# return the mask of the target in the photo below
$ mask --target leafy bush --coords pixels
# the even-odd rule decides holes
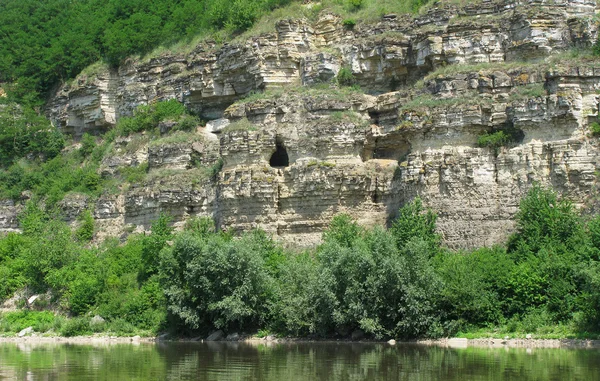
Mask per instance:
[[[524,258],[528,252],[537,253],[547,243],[551,243],[557,247],[563,244],[573,247],[582,239],[583,229],[582,222],[576,212],[572,203],[565,199],[560,199],[553,191],[543,188],[536,184],[531,188],[526,197],[521,200],[519,211],[516,216],[517,224],[517,233],[510,237],[508,245],[509,250]]]
[[[424,335],[435,322],[435,302],[433,298],[438,292],[441,285],[429,260],[431,253],[427,243],[417,238],[409,241],[399,250],[394,236],[379,228],[369,231],[362,231],[345,216],[340,216],[335,219],[324,237],[325,241],[318,251],[318,258],[322,267],[321,278],[326,280],[328,274],[327,291],[336,297],[334,302],[330,303],[333,309],[331,319],[337,327],[346,327],[350,330],[360,328],[378,338],[389,336],[408,338]]]
[[[347,0],[347,3],[349,7],[352,11],[355,11],[363,7],[364,0]]]
[[[61,155],[41,164],[33,162],[20,161],[12,165],[6,170],[0,170],[0,197],[18,200],[23,192],[29,190],[35,194],[45,198],[49,209],[62,200],[67,192],[76,192],[91,195],[98,195],[104,182],[97,173],[97,164],[92,162],[83,165],[76,154]]]
[[[356,82],[356,80],[352,72],[352,70],[346,67],[342,67],[339,71],[336,77],[337,81],[337,83],[341,86],[353,86]]]
[[[263,240],[253,234],[244,235],[238,241],[219,234],[204,238],[185,231],[176,238],[172,247],[161,252],[160,276],[163,283],[169,311],[186,325],[193,329],[212,327],[225,329],[230,328],[248,329],[257,327],[265,321],[271,301],[273,279],[266,269],[264,256],[268,251]]]
[[[402,249],[412,238],[418,238],[428,243],[431,249],[437,248],[440,243],[440,237],[435,231],[437,216],[431,210],[427,210],[423,207],[421,198],[417,197],[410,202],[404,205],[399,211],[398,216],[393,222],[391,228],[391,233],[395,238],[398,249]]]
[[[491,249],[483,248],[466,254],[441,251],[434,260],[436,270],[440,275],[444,285],[440,295],[440,305],[446,320],[455,321],[460,324],[475,325],[497,324],[502,322],[506,308],[505,292],[507,279],[512,273],[515,264],[503,248],[497,247]]]
[[[31,311],[25,310],[23,311],[8,312],[0,315],[0,329],[4,332],[18,332],[26,328],[31,327],[33,328],[35,332],[46,332],[51,327],[55,320],[55,316],[52,312],[46,311]]]
[[[142,254],[141,252],[142,267],[140,273],[140,278],[145,279],[151,275],[155,275],[158,271],[160,258],[159,257],[160,252],[166,244],[166,242],[172,238],[172,227],[170,226],[171,218],[165,214],[161,214],[157,220],[151,225],[151,234],[143,239],[142,244]]]
[[[337,303],[336,297],[332,290],[333,277],[330,271],[321,267],[314,256],[307,253],[293,256],[283,263],[280,269],[278,302],[275,306],[276,310],[276,320],[272,325],[282,332],[289,332],[295,335],[315,334],[326,335],[335,329],[333,318],[335,307]]]
[[[592,136],[596,137],[600,136],[600,123],[596,122],[592,122],[589,127],[591,132]]]
[[[92,214],[89,210],[85,210],[78,218],[80,224],[75,232],[75,236],[79,241],[84,242],[88,242],[92,240],[94,236],[95,227],[95,223]]]
[[[486,147],[491,148],[495,150],[506,145],[510,142],[510,136],[503,131],[498,131],[491,133],[485,133],[479,136],[476,144],[480,147]]]
[[[187,220],[185,224],[184,229],[193,233],[201,237],[206,237],[216,232],[215,222],[209,217],[194,217]]]
[[[81,139],[81,145],[80,152],[83,157],[87,157],[88,156],[93,152],[95,147],[96,147],[96,141],[95,137],[86,133],[84,133]]]
[[[6,105],[0,105],[0,167],[7,167],[15,161],[26,156],[30,157],[39,158],[43,160],[54,158],[60,153],[65,143],[64,138],[60,132],[54,128],[48,120],[44,117],[39,115],[33,110],[29,108],[20,106],[15,103],[10,103]]]
[[[187,111],[184,105],[179,102],[175,99],[171,99],[166,101],[161,101],[148,105],[140,105],[135,109],[132,117],[120,118],[114,131],[117,135],[126,136],[138,132],[155,130],[161,121],[170,120],[177,121],[181,119],[184,120],[187,118]]]
[[[62,325],[60,329],[60,333],[62,336],[69,337],[85,335],[91,333],[90,323],[88,319],[83,317],[75,318],[66,320]]]
[[[356,20],[354,19],[345,19],[342,21],[342,25],[347,29],[352,29],[354,28],[356,24]]]

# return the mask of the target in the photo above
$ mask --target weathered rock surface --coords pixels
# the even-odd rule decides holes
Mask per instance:
[[[535,182],[552,187],[579,205],[585,205],[595,187],[600,149],[596,138],[590,137],[589,124],[598,120],[600,65],[561,53],[573,47],[589,47],[596,39],[596,3],[590,0],[562,0],[551,2],[533,1],[487,1],[461,8],[443,4],[416,18],[391,14],[375,24],[360,24],[351,30],[344,28],[339,17],[327,14],[312,24],[303,20],[278,21],[275,32],[219,47],[210,43],[200,44],[189,55],[166,55],[145,60],[131,60],[116,70],[96,67],[96,73],[84,75],[60,89],[48,105],[48,114],[57,125],[76,136],[109,128],[139,105],[176,98],[211,122],[187,142],[150,142],[142,136],[116,141],[113,153],[101,165],[102,176],[120,176],[122,169],[147,164],[147,180],[86,203],[93,203],[100,237],[147,228],[162,211],[173,215],[176,225],[193,216],[212,216],[222,229],[242,230],[259,227],[290,244],[313,245],[335,213],[347,212],[366,225],[389,223],[400,206],[417,196],[438,213],[438,228],[449,248],[474,247],[502,242],[514,228],[513,218],[521,198]],[[515,132],[515,142],[498,149],[478,147],[477,140],[482,133],[501,130]],[[312,85],[331,81],[343,67],[349,68],[362,91]],[[0,231],[15,229],[18,205],[0,204]],[[64,207],[71,221],[82,207],[73,200]],[[252,127],[233,128],[240,120],[247,120]],[[241,99],[256,90],[267,90],[264,94]]]

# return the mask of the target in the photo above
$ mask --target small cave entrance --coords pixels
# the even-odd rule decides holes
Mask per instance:
[[[281,140],[277,139],[276,144],[276,151],[272,155],[269,162],[271,167],[278,168],[285,167],[289,167],[289,157],[286,149]]]

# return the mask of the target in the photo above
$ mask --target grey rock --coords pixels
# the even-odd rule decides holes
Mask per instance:
[[[227,334],[226,340],[229,341],[238,341],[240,339],[240,335],[237,333],[232,333],[228,335]]]
[[[99,315],[95,315],[90,321],[90,324],[93,325],[100,325],[104,323],[105,323],[105,319],[103,318]]]
[[[223,331],[222,330],[218,330],[213,332],[206,338],[206,341],[217,341],[222,340],[225,336]]]
[[[214,133],[218,133],[222,132],[222,130],[230,124],[230,120],[225,118],[220,118],[222,119],[218,119],[207,122],[206,127],[205,127],[207,132]]]
[[[19,332],[17,336],[19,337],[23,337],[25,336],[33,333],[33,327],[27,327]]]

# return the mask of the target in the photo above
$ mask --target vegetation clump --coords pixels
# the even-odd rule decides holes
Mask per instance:
[[[298,254],[285,250],[261,231],[246,232],[238,237],[218,230],[210,218],[189,219],[182,232],[174,233],[167,215],[159,216],[148,235],[131,235],[123,245],[112,239],[90,247],[79,233],[30,203],[21,219],[23,234],[10,234],[0,240],[0,298],[10,297],[15,291],[44,292],[51,289],[50,305],[75,317],[70,319],[48,312],[18,312],[0,316],[0,330],[11,333],[32,325],[37,332],[49,331],[65,335],[89,334],[99,330],[121,335],[152,334],[166,329],[188,334],[205,334],[214,329],[273,332],[294,335],[343,336],[359,328],[373,339],[487,335],[521,335],[531,333],[538,337],[597,337],[600,330],[599,300],[600,266],[600,218],[582,219],[570,203],[548,190],[535,185],[522,201],[517,217],[517,229],[505,247],[482,248],[458,254],[443,248],[436,230],[436,216],[417,198],[400,209],[390,229],[361,227],[347,215],[337,215],[323,235],[323,243],[315,249]],[[106,321],[99,325],[92,324],[91,316],[101,315]]]
[[[591,132],[592,136],[596,137],[600,136],[600,123],[596,122],[592,122],[589,127]]]
[[[507,146],[522,139],[524,134],[522,130],[515,128],[509,127],[511,128],[507,128],[489,132],[485,132],[478,136],[477,142],[477,146],[484,148],[490,148],[497,154],[500,148]]]
[[[341,86],[348,86],[348,87],[352,86],[356,84],[356,80],[353,74],[351,69],[346,67],[342,67],[339,71],[336,77],[337,83]]]

